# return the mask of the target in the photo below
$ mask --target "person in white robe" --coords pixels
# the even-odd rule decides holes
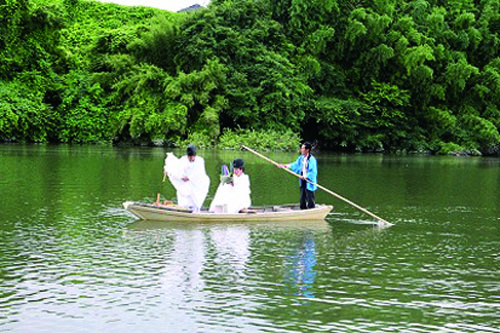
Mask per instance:
[[[164,172],[176,190],[177,192],[177,202],[180,207],[191,209],[194,212],[199,212],[207,195],[209,187],[210,180],[205,170],[205,163],[203,158],[197,155],[195,146],[191,144],[187,148],[187,154],[178,159],[173,153],[167,153],[164,166]]]
[[[208,211],[216,213],[233,213],[246,212],[251,205],[249,176],[244,173],[244,161],[241,159],[237,159],[233,161],[233,171],[232,182],[221,181],[213,200]]]

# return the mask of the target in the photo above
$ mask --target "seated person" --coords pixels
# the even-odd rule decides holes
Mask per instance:
[[[232,164],[233,166],[233,173],[232,177],[223,177],[212,202],[209,209],[210,212],[221,213],[238,213],[249,212],[248,209],[251,205],[249,176],[244,173],[244,161],[241,159],[235,159]]]

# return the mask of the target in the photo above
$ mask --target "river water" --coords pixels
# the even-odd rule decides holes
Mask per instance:
[[[357,331],[454,332],[500,332],[500,159],[451,157],[317,154],[320,184],[355,202],[396,225],[389,228],[379,228],[371,218],[324,192],[317,191],[317,202],[334,205],[335,209],[326,221],[227,223],[166,223],[137,220],[122,208],[121,203],[128,200],[154,201],[159,191],[164,199],[175,199],[175,192],[168,182],[162,184],[162,166],[166,150],[162,148],[118,148],[96,146],[0,145],[0,331],[25,332],[349,332]],[[253,205],[298,203],[299,190],[296,178],[247,152],[221,151],[200,151],[212,182],[206,206],[215,193],[220,167],[238,156],[244,159],[251,182]],[[266,153],[268,157],[283,163],[294,161],[297,153]]]

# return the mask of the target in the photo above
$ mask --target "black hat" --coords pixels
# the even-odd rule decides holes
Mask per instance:
[[[187,155],[190,156],[196,156],[196,148],[193,144],[189,144],[187,148]]]
[[[312,146],[310,142],[304,142],[303,145],[305,149],[310,150],[312,149]]]
[[[232,162],[233,168],[237,168],[242,169],[244,166],[244,161],[241,159],[236,159]]]

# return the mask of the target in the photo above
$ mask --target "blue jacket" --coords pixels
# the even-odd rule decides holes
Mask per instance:
[[[309,160],[308,163],[307,170],[307,174],[306,176],[308,180],[314,183],[317,183],[317,162],[314,156],[311,155]],[[296,161],[294,163],[290,164],[289,169],[296,173],[300,175],[302,172],[302,168],[304,156],[300,155]],[[317,188],[317,186],[312,184],[308,182],[307,185],[307,189],[311,191],[315,191]]]

